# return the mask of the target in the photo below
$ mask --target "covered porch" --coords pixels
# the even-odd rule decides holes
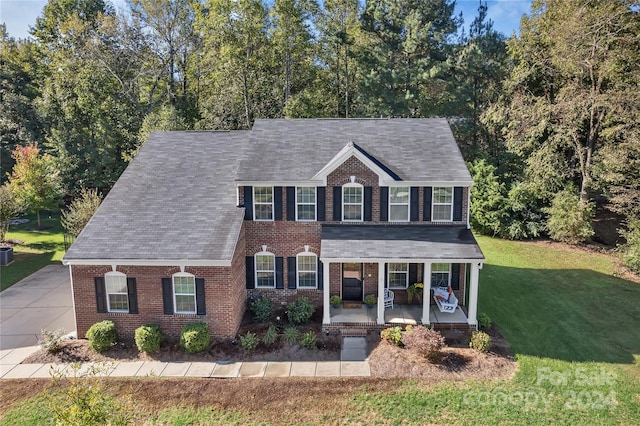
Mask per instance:
[[[459,226],[381,225],[323,225],[321,246],[321,258],[323,270],[323,325],[331,326],[352,324],[378,326],[389,324],[465,324],[471,327],[477,327],[477,305],[479,272],[485,259],[470,230]],[[464,277],[456,277],[462,285],[463,298],[453,312],[441,312],[433,301],[432,285],[437,269],[432,273],[432,265],[444,263],[454,265],[464,265]],[[422,271],[421,278],[407,278],[409,286],[417,279],[424,284],[419,304],[406,304],[406,289],[396,290],[402,297],[391,305],[384,302],[383,294],[388,286],[388,264],[405,263]],[[348,295],[351,301],[363,300],[365,293],[377,296],[377,304],[370,308],[363,305],[359,308],[330,307],[330,297]],[[361,264],[360,274],[353,275],[354,271],[353,264]],[[361,292],[353,291],[353,285],[360,279]]]

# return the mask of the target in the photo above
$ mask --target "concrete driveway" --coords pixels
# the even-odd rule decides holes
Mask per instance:
[[[42,329],[52,330],[63,329],[68,333],[75,331],[75,321],[73,312],[71,288],[68,267],[60,265],[48,265],[40,270],[0,293],[0,350],[4,350],[37,345],[37,339],[40,335]]]

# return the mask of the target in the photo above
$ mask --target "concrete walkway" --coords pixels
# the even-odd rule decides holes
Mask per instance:
[[[62,329],[72,333],[75,328],[69,272],[67,267],[60,265],[48,265],[5,290],[0,293],[0,350],[5,350],[36,345],[42,329],[51,331]]]
[[[38,351],[40,347],[35,346],[0,351],[0,379],[37,378],[51,378],[51,371],[57,371],[69,376],[83,376],[93,372],[96,376],[115,377],[190,377],[213,378],[246,378],[307,377],[369,377],[371,373],[368,361],[319,361],[297,362],[172,362],[150,361],[91,363],[82,363],[78,369],[74,369],[68,364],[20,364],[26,357]]]

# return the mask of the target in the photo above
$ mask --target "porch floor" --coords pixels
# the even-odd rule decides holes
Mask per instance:
[[[375,324],[377,321],[377,308],[370,309],[363,305],[360,309],[331,308],[331,323],[371,323]],[[406,325],[411,324],[413,325],[421,323],[422,311],[422,306],[418,305],[405,305],[395,304],[393,309],[386,309],[384,313],[386,324],[399,324]],[[454,313],[441,313],[435,305],[432,305],[430,309],[430,324],[440,323],[445,324],[467,324],[467,318],[463,310],[459,306]]]

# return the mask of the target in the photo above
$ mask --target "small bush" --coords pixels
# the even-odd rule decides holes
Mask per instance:
[[[404,333],[402,340],[403,345],[409,350],[413,351],[426,358],[432,361],[437,360],[441,354],[441,350],[445,345],[445,338],[438,332],[425,327],[414,327],[409,331]]]
[[[61,342],[66,339],[64,338],[66,331],[62,329],[51,331],[42,328],[40,338],[38,339],[40,347],[45,351],[51,354],[58,352],[61,348]]]
[[[481,331],[477,331],[472,333],[471,339],[469,345],[470,348],[477,350],[481,352],[486,352],[490,349],[491,345],[491,340],[490,336],[486,333]]]
[[[297,343],[299,336],[299,332],[296,327],[291,326],[285,328],[282,337],[285,342],[291,345]]]
[[[91,348],[97,352],[101,352],[113,346],[117,341],[117,333],[115,325],[111,320],[105,320],[100,322],[93,324],[86,333],[86,337],[89,341]]]
[[[367,305],[375,305],[377,302],[377,297],[373,294],[369,294],[364,297],[364,303]]]
[[[262,341],[265,345],[269,346],[275,343],[277,339],[278,335],[278,331],[277,327],[273,324],[271,324],[262,339]]]
[[[254,322],[259,323],[263,323],[269,321],[273,313],[273,304],[271,300],[265,297],[261,297],[254,300],[250,302],[250,309],[253,315]]]
[[[594,232],[591,224],[594,213],[594,207],[592,203],[584,203],[580,201],[579,196],[575,191],[570,188],[558,193],[554,198],[551,206],[548,210],[549,216],[547,223],[547,227],[551,238],[555,240],[574,244],[589,240],[593,236]]]
[[[381,337],[388,342],[397,346],[402,346],[402,329],[399,325],[394,327],[388,328],[381,332]]]
[[[149,353],[155,352],[159,349],[163,339],[163,334],[159,325],[157,324],[146,324],[136,329],[134,336],[135,342],[137,347],[140,352]]]
[[[626,222],[626,227],[620,230],[621,235],[626,239],[626,243],[620,247],[622,258],[626,266],[635,272],[640,273],[640,218],[631,218]]]
[[[296,325],[308,323],[315,310],[313,303],[306,297],[300,297],[290,303],[287,309],[287,314],[289,322]]]
[[[492,326],[492,321],[488,314],[487,314],[483,312],[478,315],[478,322],[480,326],[484,328],[488,328]]]
[[[308,332],[304,333],[300,341],[300,345],[305,348],[310,349],[316,349],[316,340],[317,342],[316,334],[310,331],[311,332]]]
[[[249,352],[253,350],[258,346],[259,340],[257,337],[256,333],[248,332],[243,336],[240,336],[240,343],[243,350]]]
[[[334,295],[330,297],[330,305],[333,307],[339,307],[342,302],[342,301],[341,297],[337,295]]]
[[[210,333],[207,324],[199,322],[186,324],[182,329],[180,337],[180,344],[188,353],[195,353],[203,351],[208,348],[210,341]]]

